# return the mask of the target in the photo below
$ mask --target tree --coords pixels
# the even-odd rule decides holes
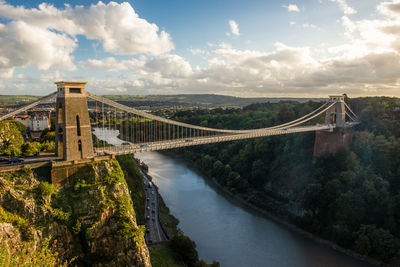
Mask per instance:
[[[348,192],[346,193],[342,193],[338,198],[336,202],[336,217],[339,224],[345,225],[351,228],[357,227],[363,220],[366,212],[364,200],[358,195],[357,195],[352,192]]]
[[[15,151],[15,148],[10,148],[10,146],[19,147],[23,142],[23,138],[16,124],[9,121],[1,121],[0,124],[0,153],[2,154],[11,155],[10,152],[5,152],[8,151]]]
[[[53,131],[48,130],[50,129],[47,129],[43,130],[40,136],[40,141],[41,143],[48,142],[54,142],[55,140],[55,132]]]
[[[173,237],[170,242],[170,247],[173,252],[178,259],[183,261],[188,267],[195,267],[199,259],[198,258],[198,254],[196,250],[196,245],[194,241],[193,241],[188,237],[182,234],[178,234]]]
[[[372,250],[373,256],[374,256],[384,261],[387,261],[394,257],[397,252],[396,246],[398,249],[398,240],[395,240],[393,236],[389,231],[379,228],[374,230],[370,233],[370,238],[372,246],[373,252]]]
[[[226,178],[224,174],[225,167],[221,161],[218,160],[214,162],[212,172],[213,177],[215,177],[218,181],[219,183],[224,184],[226,180]]]
[[[308,210],[314,215],[314,214],[318,213],[320,206],[320,201],[322,193],[322,185],[318,183],[314,184],[309,184],[303,196],[303,204],[304,208]]]
[[[26,132],[26,126],[20,122],[19,121],[11,120],[10,123],[15,125],[17,127],[21,134],[25,134]]]
[[[365,255],[369,255],[369,254],[371,250],[371,245],[370,240],[367,235],[366,235],[363,233],[361,233],[358,237],[356,241],[355,242],[355,249],[360,253]]]
[[[251,184],[257,188],[263,188],[267,179],[267,170],[266,170],[264,162],[261,161],[261,160],[257,160],[253,162],[251,172],[251,179],[249,180]]]
[[[38,152],[40,151],[40,143],[36,142],[31,142],[33,143],[25,143],[21,145],[21,149],[23,156],[33,156]]]

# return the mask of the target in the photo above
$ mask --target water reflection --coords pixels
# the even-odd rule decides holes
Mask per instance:
[[[279,267],[283,266],[294,267],[307,267],[312,266],[331,267],[370,266],[365,263],[342,254],[308,239],[269,219],[239,207],[217,193],[213,188],[209,186],[201,176],[187,167],[185,163],[156,152],[147,152],[134,155],[149,164],[149,173],[159,187],[160,192],[171,211],[180,221],[179,227],[196,242],[200,258],[210,262],[215,259],[220,262],[221,266],[234,267],[250,266],[254,267],[263,266]],[[100,139],[116,145],[125,142],[117,138],[118,131],[107,132],[106,128],[103,134],[102,129],[95,129],[96,136]]]
[[[222,266],[294,266],[298,267],[313,266],[341,267],[354,266],[367,266],[366,264],[307,239],[268,219],[243,209],[233,204],[225,198],[218,194],[206,183],[202,177],[190,169],[182,162],[156,152],[147,152],[134,155],[149,165],[150,175],[154,177],[154,181],[159,187],[160,192],[171,211],[180,221],[179,227],[196,242],[200,257],[210,262],[214,259],[219,260]]]

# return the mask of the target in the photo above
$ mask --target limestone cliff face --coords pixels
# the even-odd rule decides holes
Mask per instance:
[[[40,249],[41,243],[50,236],[61,261],[69,260],[75,258],[74,263],[95,266],[151,266],[148,250],[144,240],[144,228],[136,225],[136,216],[122,170],[115,159],[87,164],[69,179],[70,183],[61,188],[57,189],[52,185],[38,179],[32,170],[25,169],[17,173],[9,174],[0,174],[0,241],[11,254],[27,247],[33,251]]]

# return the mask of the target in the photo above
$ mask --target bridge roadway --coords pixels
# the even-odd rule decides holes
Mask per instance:
[[[97,155],[110,154],[118,155],[135,153],[140,152],[163,150],[182,147],[214,143],[225,142],[229,141],[262,137],[295,133],[326,130],[331,131],[337,126],[333,125],[319,124],[312,126],[308,126],[279,129],[259,130],[255,130],[249,133],[229,135],[222,135],[199,137],[185,138],[156,142],[152,142],[137,144],[129,144],[114,146],[94,148]]]

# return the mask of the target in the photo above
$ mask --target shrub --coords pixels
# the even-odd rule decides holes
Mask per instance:
[[[32,241],[33,237],[32,228],[27,220],[17,215],[10,212],[6,211],[0,206],[0,222],[3,222],[10,223],[20,231],[22,236],[23,240],[28,241]]]
[[[51,212],[52,217],[56,220],[62,223],[67,224],[69,222],[70,214],[70,213],[62,211],[63,210],[57,209],[52,209]]]
[[[76,259],[74,258],[69,261],[62,262],[56,250],[56,240],[53,241],[50,247],[51,235],[42,242],[40,249],[33,252],[28,244],[24,244],[24,247],[19,251],[13,254],[11,254],[6,244],[0,244],[0,266],[45,266],[49,267],[60,266],[66,267]]]
[[[25,143],[21,145],[21,149],[23,156],[33,156],[40,151],[41,147],[40,143],[36,142],[31,142],[29,143]]]
[[[56,193],[57,191],[54,185],[47,182],[41,182],[38,186],[38,191],[41,196],[50,196]]]
[[[45,142],[41,144],[41,151],[48,152],[56,151],[55,150],[55,142],[53,141],[45,141]]]

